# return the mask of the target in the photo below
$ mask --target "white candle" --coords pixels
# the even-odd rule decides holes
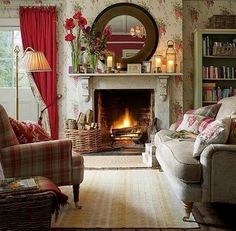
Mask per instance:
[[[121,67],[121,63],[116,63],[116,64],[118,71]]]
[[[155,57],[155,66],[156,68],[161,67],[161,58],[159,57]]]
[[[167,62],[167,66],[166,70],[167,68],[167,73],[173,73],[174,71],[174,61],[172,60],[168,60]]]
[[[107,56],[107,67],[112,67],[113,59],[113,57],[111,56]]]

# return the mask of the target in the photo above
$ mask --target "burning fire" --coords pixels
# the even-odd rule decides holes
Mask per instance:
[[[114,122],[112,128],[123,128],[135,126],[137,125],[137,121],[136,121],[131,117],[133,116],[130,116],[128,108],[125,109],[125,114],[118,119],[118,120]]]

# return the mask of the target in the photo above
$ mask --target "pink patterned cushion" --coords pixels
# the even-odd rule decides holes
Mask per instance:
[[[217,114],[220,107],[221,107],[221,103],[217,103],[219,104],[215,104],[207,106],[201,107],[197,109],[191,109],[185,112],[187,113],[184,114],[190,114],[199,115],[207,117],[215,118]],[[177,130],[179,126],[182,122],[184,120],[179,120],[175,123],[175,126],[174,130],[178,131]],[[205,127],[202,127],[199,129],[205,129]],[[202,125],[204,126],[204,124]]]
[[[17,120],[13,119],[9,117],[10,123],[12,127],[19,142],[19,143],[23,144],[24,143],[31,143],[35,142],[52,140],[52,138],[48,135],[44,129],[37,124],[32,122],[21,122]]]
[[[190,113],[192,113],[196,115],[201,115],[207,117],[215,118],[217,114],[220,107],[221,107],[221,103],[217,103],[219,104],[215,104],[207,106],[201,107],[197,109],[191,111]]]
[[[230,133],[228,143],[232,144],[236,144],[236,112],[234,112],[231,116],[231,122]]]
[[[199,125],[201,122],[205,117],[200,115],[190,114],[185,114],[183,119],[181,123],[177,129],[176,130],[176,131],[180,131],[184,130],[188,132],[191,132],[196,134],[198,133],[198,129]]]
[[[207,145],[212,144],[222,144],[226,143],[228,138],[230,129],[231,119],[230,117],[227,117],[221,120],[216,120],[209,124],[203,132],[199,133],[199,134],[196,139],[194,144],[193,155],[195,157],[199,157],[201,153]]]

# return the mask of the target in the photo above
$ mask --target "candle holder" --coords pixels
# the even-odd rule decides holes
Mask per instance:
[[[106,58],[107,73],[112,73],[113,66],[114,62],[114,58],[113,54],[108,54]]]
[[[176,52],[174,48],[174,42],[171,40],[170,39],[167,43],[168,49],[167,47],[166,54],[166,72],[168,73],[172,73],[176,72]]]
[[[161,73],[162,71],[161,67],[162,63],[162,56],[160,55],[154,55],[154,73]]]
[[[117,62],[116,65],[117,72],[120,73],[121,67],[121,63],[119,62]]]

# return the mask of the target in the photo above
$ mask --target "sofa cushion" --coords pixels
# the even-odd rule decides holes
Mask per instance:
[[[185,113],[191,113],[196,115],[200,115],[208,117],[215,118],[218,112],[221,107],[221,103],[217,103],[219,104],[215,104],[202,107],[192,110],[191,110]]]
[[[231,119],[230,117],[227,117],[221,120],[216,120],[208,125],[206,129],[198,135],[194,144],[193,155],[195,157],[199,157],[204,148],[210,144],[222,144],[226,143],[229,135]]]
[[[217,120],[222,119],[230,115],[231,115],[232,112],[236,111],[236,96],[231,96],[233,97],[228,97],[223,99],[218,102],[221,103],[221,106],[217,114],[216,118]]]
[[[200,115],[190,114],[184,114],[184,117],[181,123],[177,129],[175,130],[177,131],[181,131],[183,130],[197,134],[198,134],[198,129],[201,122],[204,118],[207,118],[205,117]]]
[[[231,116],[231,123],[230,132],[229,136],[228,143],[232,144],[236,144],[236,112],[234,112]]]
[[[23,144],[26,143],[30,143],[43,141],[47,141],[52,140],[52,139],[42,127],[35,123],[28,121],[30,122],[21,122],[12,118],[9,117],[10,122],[12,127],[19,142],[19,143]]]
[[[160,130],[155,136],[155,145],[159,151],[159,155],[162,155],[163,159],[173,175],[178,178],[182,181],[188,183],[196,183],[200,182],[201,176],[201,165],[199,161],[193,157],[193,147],[194,141],[189,140],[177,139],[170,139],[168,136],[175,132],[168,130]]]

